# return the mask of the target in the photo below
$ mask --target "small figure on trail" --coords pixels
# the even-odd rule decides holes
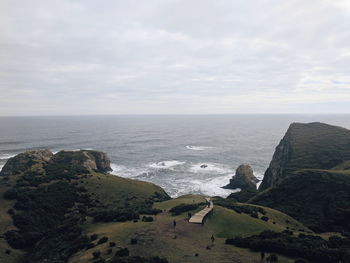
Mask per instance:
[[[176,227],[176,223],[177,224],[175,219],[174,218],[173,223],[174,229]]]
[[[189,220],[192,216],[191,212],[189,212],[188,214],[188,218]]]
[[[214,243],[215,239],[213,235],[211,237],[212,246]]]

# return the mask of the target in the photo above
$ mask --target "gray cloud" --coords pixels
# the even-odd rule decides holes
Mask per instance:
[[[350,47],[350,3],[345,0],[279,1],[275,0],[253,1],[206,0],[94,1],[36,1],[0,0],[0,115],[81,114],[132,114],[195,113],[310,112],[317,113],[350,112]]]

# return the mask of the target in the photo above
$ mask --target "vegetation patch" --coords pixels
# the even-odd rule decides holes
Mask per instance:
[[[292,232],[288,231],[279,232],[269,231],[263,231],[262,233],[248,237],[238,237],[226,239],[226,244],[230,244],[242,248],[249,248],[254,251],[276,253],[294,258],[303,258],[309,260],[310,262],[321,263],[348,262],[343,260],[349,257],[350,253],[350,238],[341,238],[337,236],[331,236],[327,241],[318,236],[299,234],[299,236],[293,236]]]
[[[172,216],[176,216],[182,214],[182,213],[191,211],[197,209],[201,206],[205,205],[205,203],[197,203],[193,204],[182,204],[176,205],[176,206],[171,208],[169,211],[172,215]]]

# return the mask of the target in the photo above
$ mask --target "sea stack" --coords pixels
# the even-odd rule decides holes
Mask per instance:
[[[234,176],[230,179],[230,183],[222,188],[229,189],[235,189],[239,188],[242,190],[256,190],[256,184],[259,180],[254,176],[253,170],[250,165],[246,164],[243,164],[238,167]]]

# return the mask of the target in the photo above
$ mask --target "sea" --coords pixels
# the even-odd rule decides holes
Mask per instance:
[[[87,116],[23,117],[0,117],[0,170],[8,159],[22,152],[35,149],[50,149],[53,153],[63,150],[91,149],[106,152],[111,160],[112,174],[128,178],[151,182],[161,186],[170,196],[174,197],[186,194],[202,194],[212,196],[216,195],[224,197],[237,190],[228,190],[222,188],[235,173],[236,168],[242,163],[251,165],[257,178],[262,179],[272,157],[275,148],[292,122],[323,122],[344,127],[350,129],[350,115],[302,115],[280,114],[276,115],[260,114],[246,114],[242,115],[149,115]]]

